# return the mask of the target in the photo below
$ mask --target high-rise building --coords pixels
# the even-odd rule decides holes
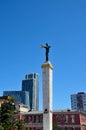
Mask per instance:
[[[15,98],[17,102],[24,103],[22,104],[27,105],[30,110],[38,110],[39,108],[39,75],[36,73],[33,73],[25,75],[25,79],[23,80],[22,81],[22,90],[20,91],[5,91],[3,92],[3,96],[11,96]]]
[[[86,93],[82,92],[80,92],[76,94],[72,94],[71,97],[71,109],[74,110],[86,111]]]
[[[3,94],[3,96],[10,96],[14,97],[16,101],[26,105],[30,110],[29,97],[29,92],[25,91],[4,91]]]
[[[26,75],[24,80],[22,80],[22,91],[28,91],[29,93],[29,97],[30,101],[29,99],[30,105],[30,109],[33,110],[38,110],[39,108],[39,75],[36,73],[31,73],[33,74],[28,74]]]

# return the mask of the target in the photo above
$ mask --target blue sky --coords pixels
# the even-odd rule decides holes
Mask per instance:
[[[29,0],[0,0],[0,95],[2,95],[4,90],[21,90],[21,83],[24,78],[25,74],[34,72],[39,73],[40,77],[39,95],[40,99],[40,109],[42,109],[42,71],[41,66],[45,60],[45,50],[40,48],[40,44],[48,42],[47,43],[52,46],[50,50],[49,58],[51,62],[54,67],[53,74],[53,109],[61,109],[70,108],[70,95],[78,92],[82,91],[86,92],[86,0]]]

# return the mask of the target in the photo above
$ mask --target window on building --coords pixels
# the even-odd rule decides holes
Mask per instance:
[[[36,116],[34,114],[33,118],[33,122],[36,123]]]
[[[39,116],[37,114],[36,119],[36,123],[40,122],[39,121]]]
[[[57,122],[61,122],[62,118],[60,114],[58,115],[57,116]]]
[[[38,122],[42,123],[43,121],[43,116],[41,114],[39,118],[40,118],[40,121]]]
[[[75,116],[73,115],[71,115],[71,123],[75,123]]]
[[[29,116],[28,118],[28,122],[32,122],[32,116]]]
[[[25,122],[28,123],[28,116],[25,116]]]
[[[66,115],[65,118],[65,123],[68,123],[68,115]]]

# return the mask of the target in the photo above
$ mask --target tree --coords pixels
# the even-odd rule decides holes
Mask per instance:
[[[58,128],[56,124],[54,122],[53,124],[53,130],[58,130]]]
[[[16,119],[15,112],[16,108],[15,107],[15,99],[11,97],[8,97],[8,99],[4,101],[5,102],[1,104],[0,113],[0,130],[4,130],[9,129],[10,130],[12,128],[18,128],[18,130],[23,126],[24,126],[24,122],[21,120],[17,118]]]
[[[16,124],[18,130],[19,130],[23,127],[24,127],[25,124],[24,121],[20,120],[17,119]]]

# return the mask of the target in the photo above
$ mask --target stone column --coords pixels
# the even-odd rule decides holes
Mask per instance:
[[[42,80],[43,84],[42,82],[43,88],[43,130],[52,130],[52,73],[53,67],[49,61],[46,61],[46,62],[42,64],[42,72],[43,82]]]

